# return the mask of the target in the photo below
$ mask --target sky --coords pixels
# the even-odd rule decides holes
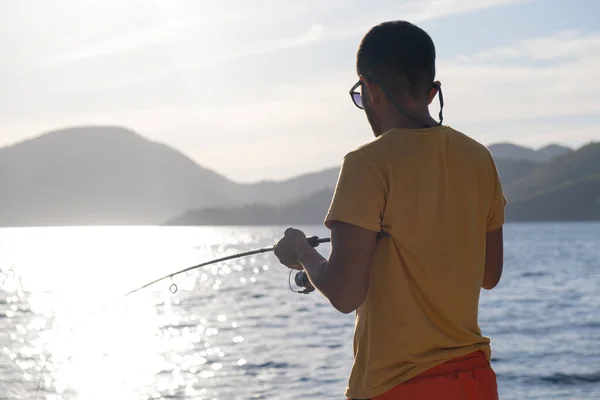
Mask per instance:
[[[597,22],[600,6],[597,0],[229,0],[52,0],[0,1],[0,147],[59,128],[83,125],[117,125],[127,127],[150,139],[175,147],[200,164],[239,182],[286,178],[340,164],[344,154],[374,138],[363,112],[353,105],[347,92],[356,81],[355,60],[357,45],[370,27],[385,20],[404,19],[423,27],[433,38],[437,51],[437,77],[444,89],[444,122],[485,144],[508,141],[537,148],[552,142],[577,147],[600,139],[600,26]],[[437,116],[437,100],[431,114]]]

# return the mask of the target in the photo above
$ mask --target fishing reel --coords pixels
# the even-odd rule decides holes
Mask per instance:
[[[294,282],[297,287],[302,290],[296,290],[292,288],[291,281],[291,275],[294,270],[290,270],[290,273],[288,277],[288,283],[291,290],[296,293],[303,294],[308,294],[314,291],[315,288],[310,281],[306,272],[302,271],[297,272],[294,278]],[[308,243],[313,247],[317,247],[319,244],[328,242],[331,240],[329,238],[323,239],[318,238],[317,236],[307,238]]]
[[[294,282],[297,287],[302,289],[300,290],[296,290],[292,287],[291,282],[291,275],[294,270],[290,270],[290,274],[288,278],[288,282],[291,290],[296,293],[303,294],[308,294],[314,291],[315,289],[311,283],[306,272],[304,271],[298,271],[294,278]]]

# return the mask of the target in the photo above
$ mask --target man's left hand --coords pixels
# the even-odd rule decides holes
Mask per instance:
[[[303,268],[299,261],[304,253],[305,254],[308,248],[312,248],[307,241],[307,237],[302,231],[292,228],[288,228],[285,232],[283,238],[279,241],[275,247],[274,252],[276,256],[282,264],[290,268],[298,270],[302,270]]]

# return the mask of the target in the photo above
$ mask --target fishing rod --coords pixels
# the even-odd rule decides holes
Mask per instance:
[[[267,247],[231,255],[198,264],[164,276],[126,293],[124,296],[125,297],[144,289],[154,284],[164,280],[171,279],[176,276],[192,270],[201,268],[218,263],[230,260],[263,253],[271,252],[275,250],[275,246]],[[306,294],[314,291],[314,287],[313,287],[304,271],[299,271],[294,278],[296,285],[304,289],[298,293]],[[331,238],[320,238],[316,236],[307,238],[307,242],[313,247],[317,247],[319,244],[331,242]],[[169,289],[172,294],[176,293],[178,289],[177,285],[173,281]],[[293,271],[292,269],[290,272],[290,276]]]
[[[274,251],[276,246],[272,246],[240,253],[216,259],[183,269],[179,271],[166,275],[158,279],[152,281],[136,289],[130,291],[123,296],[126,297],[132,294],[150,286],[156,283],[167,279],[171,279],[175,276],[192,270],[204,267],[221,262],[253,255]],[[304,290],[295,291],[291,286],[291,274],[294,270],[290,270],[290,274],[288,278],[288,282],[291,290],[297,293],[308,294],[315,290],[310,281],[305,271],[300,271],[296,273],[294,280],[296,285]],[[318,247],[319,244],[332,242],[330,238],[320,238],[316,236],[313,236],[306,239],[309,244],[313,247]],[[177,293],[178,287],[173,281],[169,289],[172,294]],[[383,230],[377,233],[377,238],[389,236],[389,234]]]

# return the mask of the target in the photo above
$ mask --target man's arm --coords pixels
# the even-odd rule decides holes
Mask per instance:
[[[484,276],[482,286],[483,289],[489,290],[493,289],[499,282],[501,278],[503,270],[503,228],[501,227],[497,229],[486,233],[486,243],[485,266]]]
[[[313,286],[325,295],[336,309],[344,313],[349,313],[357,309],[364,301],[368,291],[370,266],[375,248],[377,235],[382,228],[382,221],[387,195],[387,184],[381,173],[373,163],[353,151],[345,157],[342,166],[330,208],[324,224],[331,230],[331,241],[332,251],[328,261],[306,242],[306,238],[302,232],[292,229],[288,231],[276,249],[276,254],[282,263],[291,268],[304,268]]]
[[[346,314],[355,311],[365,300],[369,286],[370,265],[376,245],[377,232],[339,221],[331,222],[331,242],[332,250],[329,260],[325,259],[313,248],[308,245],[300,250],[299,259],[313,286],[323,294],[338,311]]]
[[[485,264],[484,277],[482,283],[482,289],[490,290],[496,287],[500,280],[503,270],[503,225],[505,221],[505,209],[507,201],[503,193],[502,186],[499,174],[493,159],[490,154],[491,165],[490,176],[492,183],[491,187],[490,206],[486,223],[486,243]]]

